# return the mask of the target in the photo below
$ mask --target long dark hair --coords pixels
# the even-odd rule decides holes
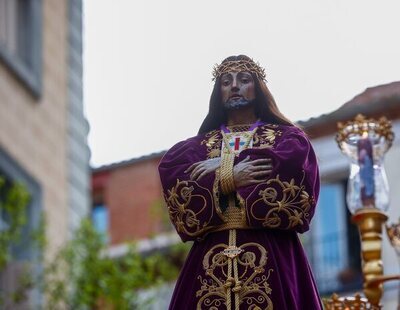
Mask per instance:
[[[294,124],[280,112],[272,95],[266,85],[264,81],[259,79],[255,73],[251,73],[255,83],[255,91],[256,95],[255,104],[255,112],[257,117],[262,121],[267,123],[289,125],[294,126]],[[221,83],[220,77],[218,77],[215,82],[210,100],[208,113],[200,127],[198,134],[203,134],[215,129],[219,129],[221,125],[227,123],[227,114],[222,104]],[[247,60],[251,61],[251,58],[245,55],[239,55],[237,56],[231,56],[225,59],[222,63],[228,61]]]

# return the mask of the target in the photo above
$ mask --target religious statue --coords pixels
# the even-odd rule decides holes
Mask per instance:
[[[163,157],[159,165],[159,171],[170,219],[183,241],[193,241],[193,245],[177,281],[169,309],[244,309],[313,310],[322,308],[314,278],[297,234],[307,231],[314,213],[319,192],[319,175],[316,157],[312,147],[304,132],[285,117],[279,110],[266,84],[265,69],[245,55],[230,56],[214,67],[213,75],[215,82],[210,101],[209,111],[199,130],[198,135],[176,144]]]

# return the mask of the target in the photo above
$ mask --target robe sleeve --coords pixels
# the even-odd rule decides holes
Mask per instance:
[[[238,199],[245,208],[248,222],[251,227],[293,230],[301,233],[307,231],[309,228],[310,221],[314,213],[319,191],[319,172],[316,157],[310,142],[302,131],[295,127],[291,127],[287,126],[278,143],[272,148],[253,148],[245,150],[239,155],[238,162],[250,155],[251,159],[272,158],[273,170],[267,181],[255,185],[239,188],[237,190]]]
[[[218,173],[211,173],[205,176],[199,181],[194,181],[190,180],[190,173],[185,173],[185,170],[195,163],[206,159],[207,157],[204,149],[197,140],[192,138],[177,144],[168,151],[163,157],[159,165],[159,172],[164,196],[168,209],[170,220],[183,241],[196,240],[200,240],[216,226],[224,222],[219,205]]]

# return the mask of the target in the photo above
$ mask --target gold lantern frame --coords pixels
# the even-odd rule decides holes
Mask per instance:
[[[381,300],[383,293],[383,283],[392,280],[400,280],[400,275],[383,275],[382,248],[382,228],[387,221],[388,217],[384,212],[375,207],[367,206],[363,206],[352,215],[352,222],[358,226],[361,243],[361,253],[362,265],[364,298],[359,294],[346,298],[333,294],[331,298],[322,300],[326,310],[348,310],[352,309],[357,310],[369,310],[382,309]],[[339,148],[344,152],[343,146],[351,136],[361,136],[365,133],[373,132],[376,136],[385,139],[386,147],[385,152],[391,147],[394,139],[394,135],[390,121],[383,117],[377,120],[358,114],[354,120],[343,123],[338,123],[338,132],[336,138]],[[399,223],[386,228],[393,246],[395,237],[396,239],[400,252],[400,220]]]

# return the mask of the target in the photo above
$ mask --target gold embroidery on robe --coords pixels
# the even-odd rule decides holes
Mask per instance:
[[[235,257],[238,267],[238,281],[229,276],[228,267],[230,258],[225,254],[230,247],[226,244],[218,244],[212,247],[206,254],[203,259],[203,268],[206,274],[204,278],[201,276],[197,276],[201,283],[201,288],[195,293],[198,298],[197,309],[220,309],[220,306],[226,305],[228,291],[239,293],[239,302],[246,305],[246,309],[257,309],[256,307],[267,304],[261,309],[273,310],[273,305],[269,295],[271,294],[272,290],[269,285],[268,281],[273,270],[272,268],[266,270],[266,266],[268,258],[268,254],[265,248],[259,244],[254,242],[251,242],[243,244],[237,248]]]
[[[207,149],[207,159],[215,158],[220,156],[222,141],[222,137],[219,130],[212,130],[205,135],[206,139],[204,139],[201,143],[201,145],[206,145]]]
[[[213,228],[213,226],[209,226],[210,221],[213,216],[214,208],[215,206],[213,194],[206,188],[201,186],[195,181],[180,181],[178,178],[176,185],[167,191],[167,194],[164,194],[167,205],[170,218],[179,233],[184,233],[190,236],[195,237],[207,232]],[[188,207],[195,198],[199,202],[195,205],[200,205],[201,201],[202,205],[194,211]],[[208,194],[207,197],[200,194],[193,193],[195,186],[202,189]],[[202,221],[197,217],[204,212],[210,212],[209,218]],[[211,207],[207,202],[207,200],[212,202]]]
[[[271,148],[275,145],[276,137],[283,135],[281,130],[276,130],[278,127],[278,125],[272,124],[266,124],[259,127],[253,137],[253,148]],[[222,136],[219,130],[212,130],[205,135],[205,139],[201,141],[201,145],[205,145],[207,148],[207,159],[215,158],[221,156]]]
[[[282,135],[282,131],[274,129],[278,126],[276,125],[264,125],[259,128],[259,129],[255,134],[253,139],[254,139],[253,145],[257,145],[259,146],[254,146],[254,148],[272,148],[274,145],[276,141],[276,137]]]
[[[303,183],[305,176],[304,170],[301,182],[297,185],[293,177],[289,182],[280,180],[280,176],[278,175],[274,178],[260,184],[256,189],[263,185],[270,185],[266,188],[259,191],[260,198],[254,201],[248,209],[249,215],[253,218],[257,220],[263,221],[263,226],[266,227],[275,228],[280,226],[282,222],[282,218],[287,218],[288,222],[286,229],[292,228],[298,225],[303,225],[305,220],[309,224],[310,211],[311,207],[315,202],[314,198],[309,196],[309,195],[305,190]],[[272,208],[270,208],[264,217],[260,217],[254,214],[254,207],[261,202]]]

